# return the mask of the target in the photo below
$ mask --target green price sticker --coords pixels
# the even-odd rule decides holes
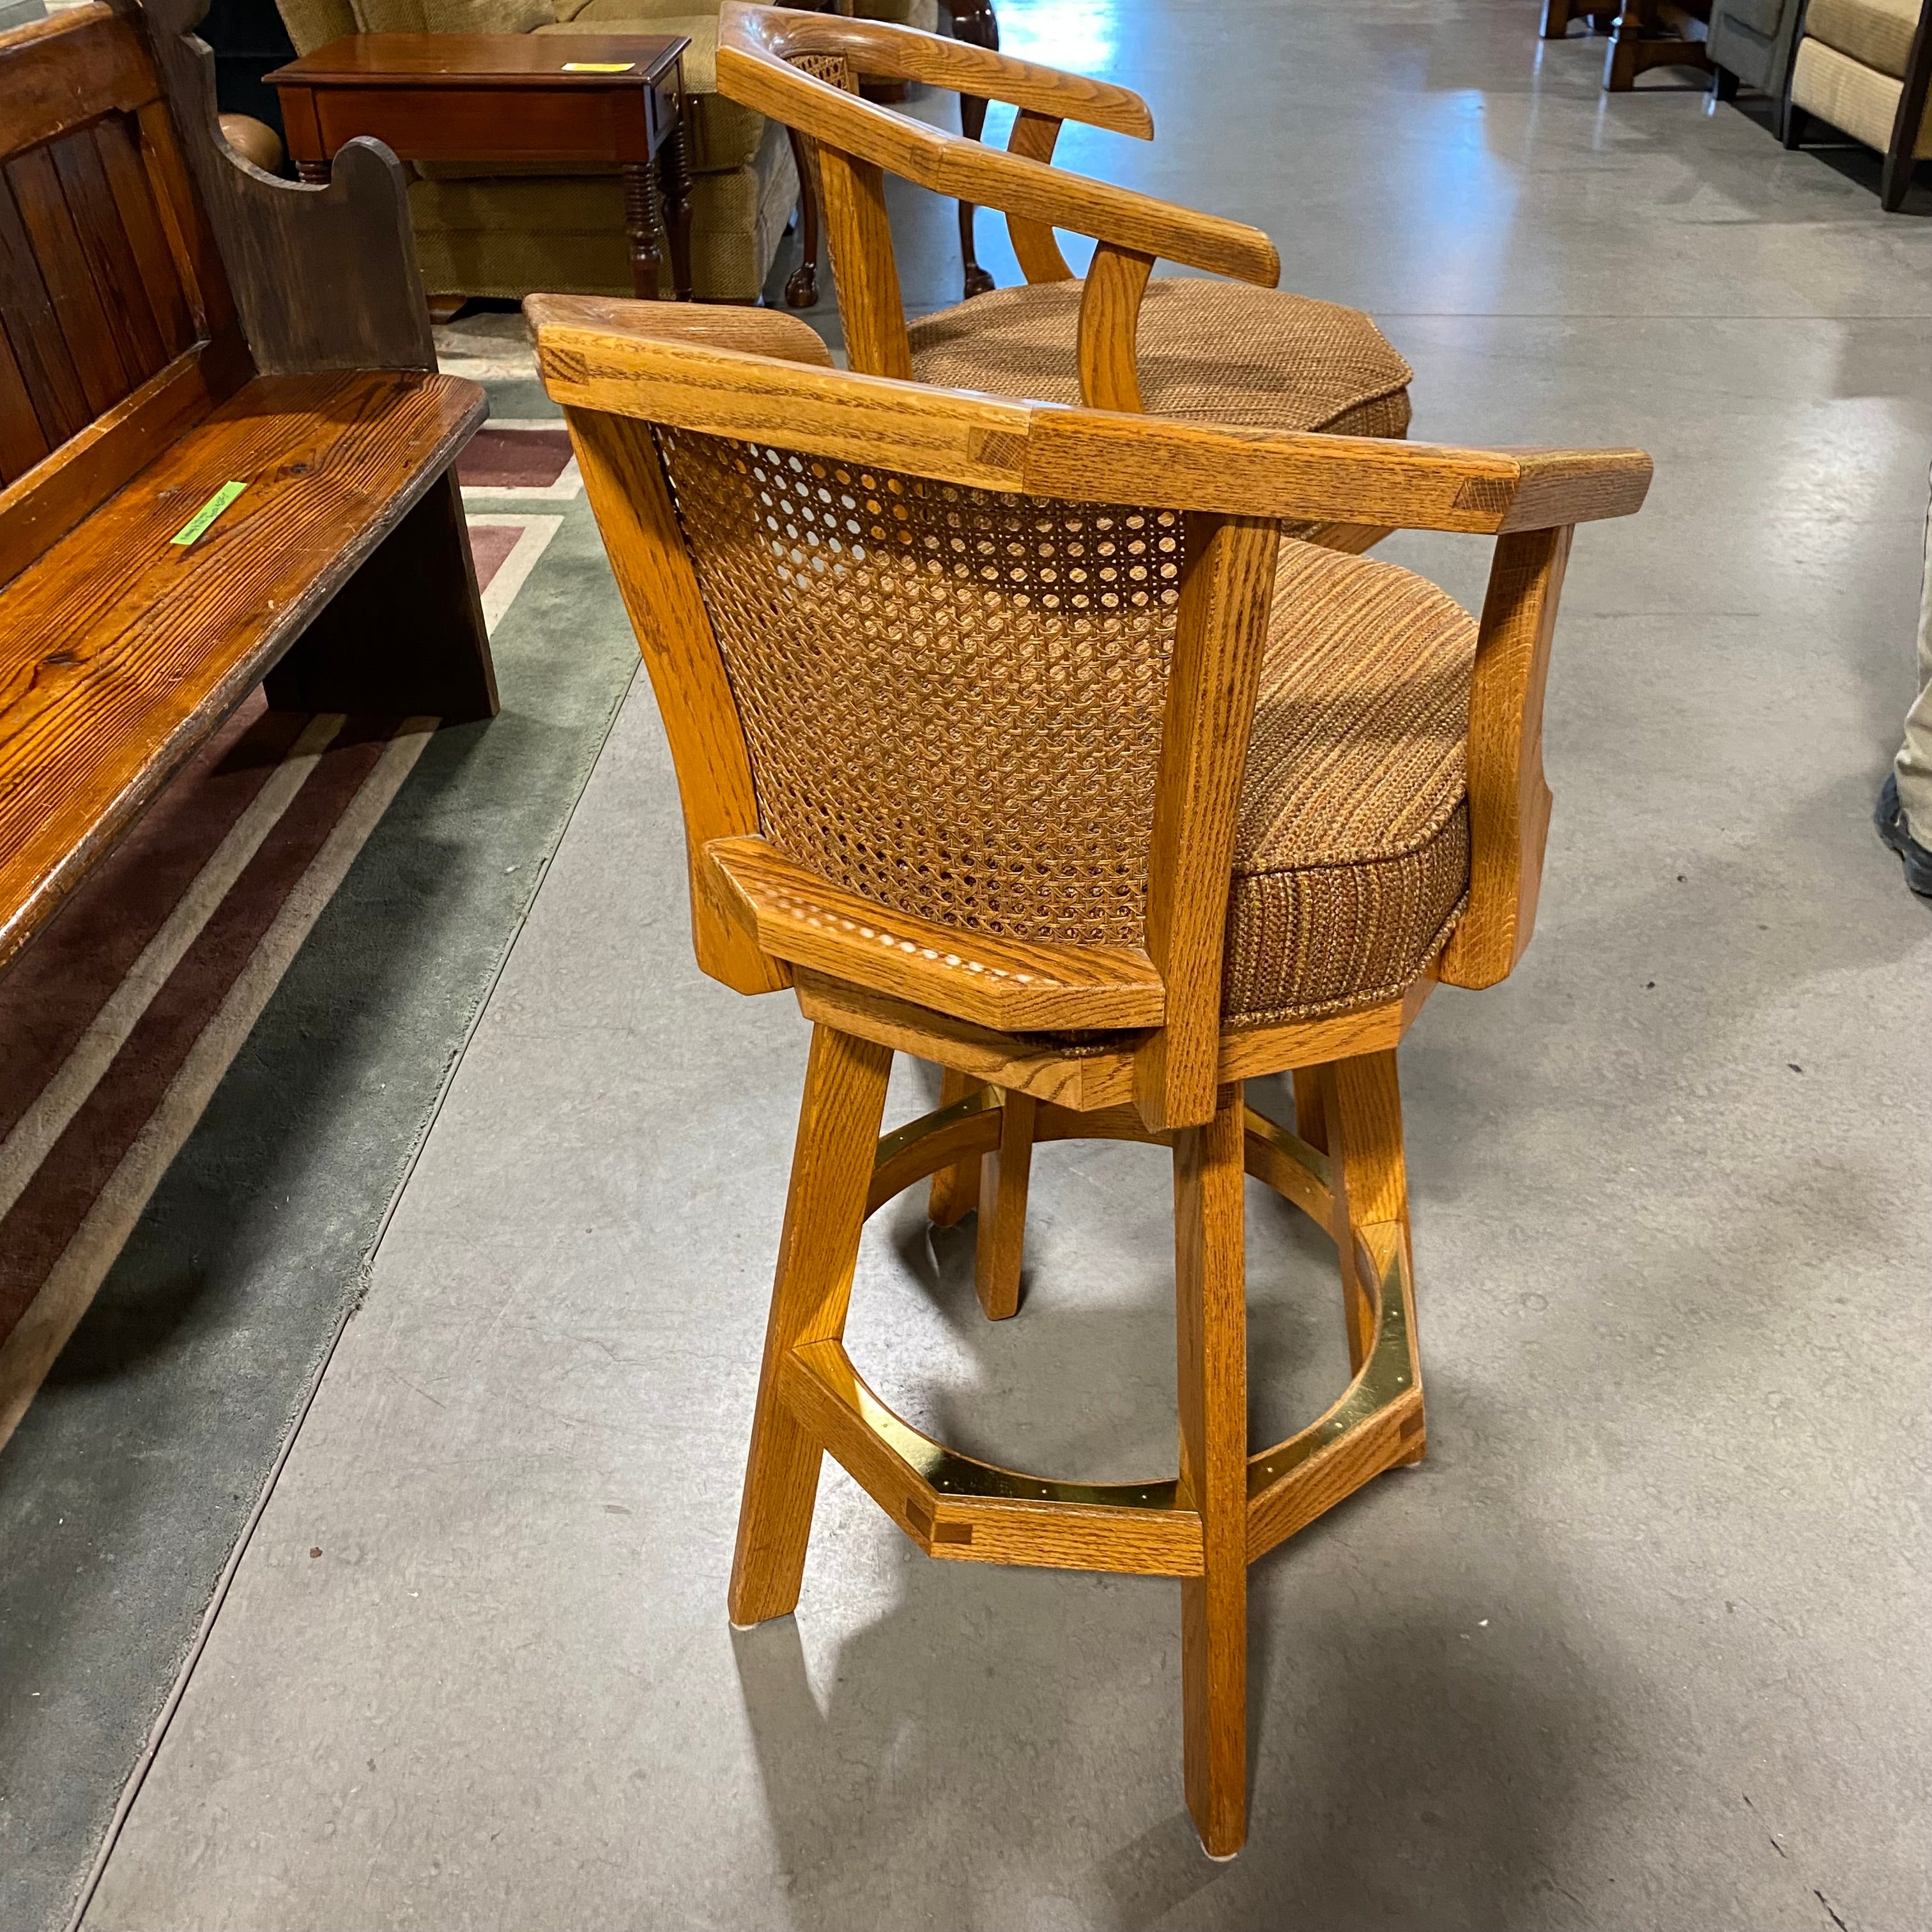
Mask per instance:
[[[616,74],[633,71],[635,62],[569,62],[563,64],[562,71],[567,74]]]
[[[194,544],[202,536],[217,518],[242,494],[247,485],[240,481],[227,482],[198,509],[186,524],[169,540],[173,545],[185,547]]]

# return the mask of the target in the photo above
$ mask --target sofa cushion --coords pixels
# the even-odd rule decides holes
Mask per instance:
[[[1150,280],[1142,301],[1137,340],[1142,400],[1150,414],[1290,430],[1401,436],[1408,424],[1410,368],[1364,314],[1335,304],[1238,283],[1174,276]],[[916,378],[933,384],[1070,404],[1079,402],[1076,350],[1082,283],[1070,280],[1001,289],[913,322],[909,331]]]
[[[621,184],[614,173],[537,178],[498,174],[479,179],[416,181],[410,189],[410,206],[423,282],[431,292],[518,299],[533,291],[629,296],[632,285]],[[796,178],[784,133],[773,123],[751,166],[698,176],[692,185],[692,266],[694,292],[701,300],[743,302],[757,298],[797,196]]]
[[[364,33],[521,33],[555,20],[557,16],[550,0],[350,0],[358,30]]]
[[[1878,73],[1903,80],[1921,11],[1920,0],[1811,0],[1805,16],[1804,34]]]
[[[1888,148],[1903,87],[1902,81],[1883,74],[1808,36],[1801,40],[1792,76],[1792,103],[1868,146],[1883,152]],[[1929,106],[1914,149],[1916,158],[1932,158],[1932,106]]]
[[[1394,566],[1287,539],[1282,542],[1256,720],[1246,758],[1234,864],[1224,970],[1224,1015],[1232,1023],[1256,1024],[1310,1017],[1397,996],[1419,974],[1459,917],[1470,879],[1465,765],[1469,685],[1477,627],[1471,616],[1432,583]]]

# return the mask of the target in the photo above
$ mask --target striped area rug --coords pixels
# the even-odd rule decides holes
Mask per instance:
[[[268,712],[258,692],[176,781],[0,982],[0,1432],[6,1442],[292,961],[410,771],[437,721]],[[459,470],[466,495],[510,506],[469,518],[485,616],[494,631],[524,586],[562,520],[535,506],[566,504],[581,493],[566,434],[554,420],[493,422],[476,436]]]

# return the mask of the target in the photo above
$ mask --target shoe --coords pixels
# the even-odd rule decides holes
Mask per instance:
[[[1915,894],[1932,899],[1932,854],[1912,838],[1903,818],[1895,773],[1888,776],[1881,790],[1874,814],[1874,824],[1882,842],[1903,858],[1907,886]]]

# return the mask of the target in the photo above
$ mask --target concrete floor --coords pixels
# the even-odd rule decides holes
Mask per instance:
[[[734,1636],[722,1597],[806,1030],[784,1000],[739,1000],[691,964],[673,786],[647,690],[636,686],[378,1256],[368,1305],[348,1330],[86,1920],[92,1932],[381,1928],[1918,1928],[1931,1922],[1924,1279],[1932,1171],[1932,908],[1910,899],[1867,819],[1906,702],[1932,416],[1932,196],[1882,217],[1868,158],[1785,155],[1760,124],[1661,81],[1606,100],[1592,46],[1538,46],[1532,5],[1449,0],[1003,0],[1006,44],[1141,86],[1165,130],[1151,150],[1099,136],[1070,145],[1097,170],[1263,224],[1280,238],[1288,286],[1370,308],[1414,364],[1418,436],[1648,446],[1659,476],[1642,517],[1580,534],[1550,682],[1547,759],[1558,801],[1538,942],[1504,988],[1432,1000],[1403,1054],[1432,1452],[1423,1469],[1385,1478],[1254,1572],[1252,1840],[1233,1864],[1204,1861],[1181,1808],[1177,1592],[1162,1583],[927,1564],[837,1472],[828,1473],[798,1617]],[[995,1330],[976,1315],[963,1235],[932,1235],[908,1199],[868,1234],[851,1346],[882,1392],[961,1444],[1064,1474],[1125,1477],[1172,1466],[1174,1421],[1166,1177],[1148,1150],[1066,1148],[1041,1156],[1022,1317]],[[1318,1408],[1346,1372],[1324,1246],[1261,1198],[1252,1202],[1254,1429],[1279,1435]],[[1466,598],[1480,584],[1482,546],[1447,538],[1395,549]],[[943,210],[909,250],[908,298],[946,299]]]

